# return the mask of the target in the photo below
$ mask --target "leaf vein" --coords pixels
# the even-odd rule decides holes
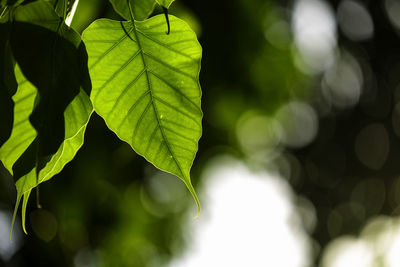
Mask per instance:
[[[126,115],[127,116],[124,116],[123,120],[122,120],[117,128],[118,129],[123,125],[126,120],[130,115],[132,111],[133,111],[140,101],[142,101],[145,96],[150,93],[149,91],[145,91],[131,106]]]
[[[157,132],[159,126],[157,124],[156,126],[152,132],[148,141],[148,143],[145,150],[144,154],[147,154],[148,150],[149,149],[151,145],[156,132]]]
[[[189,59],[195,62],[197,62],[197,60],[193,58],[189,55],[177,50],[158,40],[153,38],[146,34],[138,30],[136,31],[141,34],[149,40],[165,48],[166,49],[188,58]]]
[[[144,52],[145,55],[149,57],[153,60],[168,68],[189,78],[193,80],[194,81],[196,81],[196,78],[185,72],[184,72],[173,66],[148,53]]]
[[[183,134],[176,131],[168,127],[167,128],[164,124],[163,128],[168,131],[186,140],[191,142],[192,143],[196,144],[196,142],[184,135]]]
[[[175,106],[167,102],[162,99],[155,96],[152,97],[156,100],[157,100],[166,106],[183,115],[192,120],[200,127],[201,127],[197,121],[196,120],[196,119],[191,116],[178,108]]]
[[[163,78],[157,74],[150,70],[148,71],[155,76],[158,79],[172,89],[187,100],[187,101],[193,105],[200,114],[202,113],[199,107],[186,95],[178,88],[176,86],[172,85]]]
[[[122,37],[109,48],[100,56],[97,59],[89,68],[91,69],[95,67],[100,61],[116,47],[123,41],[127,38],[127,36],[125,33]]]
[[[197,130],[182,124],[175,122],[175,121],[163,118],[162,121],[164,121],[169,124],[173,124],[178,127],[180,127],[184,129],[189,130],[196,132],[197,132]]]
[[[152,85],[150,80],[150,76],[148,70],[148,66],[146,62],[145,55],[138,35],[138,31],[136,27],[135,23],[133,23],[133,28],[134,32],[139,48],[141,52],[141,56],[143,64],[146,70],[146,76],[148,84],[148,86],[151,98],[151,101],[155,115],[155,117],[159,126],[162,137],[162,138],[165,142],[167,149],[169,153],[173,159],[180,172],[182,176],[182,177],[186,177],[183,172],[182,168],[180,164],[169,145],[168,140],[165,135],[161,124],[157,107],[154,101],[155,97],[152,90]]]
[[[143,74],[145,71],[145,69],[143,69],[130,83],[126,86],[118,97],[116,101],[114,103],[111,109],[110,110],[109,114],[112,113],[115,108],[119,103],[123,97],[128,91],[139,79]]]
[[[150,100],[141,114],[135,126],[133,133],[133,138],[135,137],[138,129],[142,121],[145,116],[145,115],[149,109],[151,105],[151,101]]]
[[[124,71],[127,66],[129,66],[129,65],[139,54],[140,50],[139,50],[131,57],[117,70],[112,74],[106,82],[104,82],[100,88],[104,88],[119,74],[123,71]],[[95,102],[100,92],[100,89],[97,94],[94,96],[94,100]]]
[[[35,135],[30,135],[24,139],[13,146],[13,149],[10,149],[10,151],[8,151],[4,158],[6,159],[7,158],[19,147],[21,146],[30,139],[32,139],[32,142],[35,137]],[[31,141],[29,144],[32,143]]]

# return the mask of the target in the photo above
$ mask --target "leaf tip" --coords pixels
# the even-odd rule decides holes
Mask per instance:
[[[186,182],[185,183],[194,200],[196,204],[197,208],[197,213],[194,218],[195,218],[195,219],[199,217],[201,209],[200,201],[199,200],[193,186],[190,181]]]
[[[31,189],[24,194],[23,195],[22,213],[22,226],[23,230],[26,235],[28,234],[26,230],[26,213],[27,205],[31,191]]]
[[[10,243],[12,243],[12,234],[15,222],[16,216],[18,209],[20,201],[22,196],[19,194],[18,193],[16,203],[15,205],[13,214],[11,224],[10,230],[10,234],[9,239]]]
[[[168,8],[163,6],[162,7],[166,20],[167,26],[167,30],[166,34],[169,35],[170,33],[170,25],[168,13]]]

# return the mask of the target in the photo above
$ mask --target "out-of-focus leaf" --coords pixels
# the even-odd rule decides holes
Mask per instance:
[[[199,77],[202,49],[194,33],[185,22],[171,15],[171,32],[168,36],[165,32],[165,23],[164,16],[159,15],[142,22],[120,22],[104,19],[98,20],[91,24],[84,32],[82,38],[87,46],[89,58],[89,69],[93,84],[91,98],[96,112],[103,117],[109,128],[116,133],[118,137],[130,144],[134,150],[160,169],[171,173],[182,179],[199,204],[190,180],[190,170],[198,148],[198,141],[202,133],[201,122],[202,118],[201,103],[201,89],[199,83]]]
[[[137,20],[143,20],[149,17],[149,16],[152,12],[155,6],[155,0],[139,0],[141,1],[133,0],[129,0],[132,10],[134,19]],[[127,0],[110,0],[113,6],[115,11],[121,15],[124,19],[129,20],[131,19],[129,6]]]
[[[24,203],[22,213],[24,218],[27,199],[31,190],[39,184],[48,180],[60,172],[67,163],[72,160],[77,152],[83,144],[84,140],[84,133],[91,114],[93,109],[89,98],[82,88],[79,93],[67,107],[63,114],[65,121],[65,138],[55,154],[51,158],[44,168],[39,173],[38,181],[36,178],[36,171],[34,167],[25,175],[16,182],[17,194],[17,199],[16,210],[23,195],[24,197]],[[12,97],[15,103],[14,116],[15,117],[13,129],[10,139],[0,148],[0,159],[8,170],[13,174],[13,166],[25,151],[29,150],[28,147],[32,145],[36,137],[36,132],[29,121],[29,117],[34,107],[35,98],[37,94],[37,90],[23,75],[18,66],[16,69],[16,75],[18,83],[18,88],[17,93]]]
[[[40,170],[44,167],[53,154],[57,151],[64,139],[64,110],[79,92],[81,87],[91,85],[89,76],[85,77],[88,72],[83,70],[85,55],[85,49],[80,49],[80,35],[66,26],[60,19],[50,4],[45,1],[38,1],[15,8],[15,20],[11,37],[11,42],[13,54],[24,75],[38,90],[37,104],[30,117],[30,121],[38,133],[36,149],[36,164]],[[28,163],[27,169],[32,169],[28,161],[24,159],[24,164]],[[23,172],[17,175],[27,174]],[[19,175],[14,177],[18,179]]]

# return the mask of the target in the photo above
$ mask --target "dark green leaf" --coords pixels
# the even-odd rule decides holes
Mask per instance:
[[[64,112],[65,126],[65,138],[56,152],[50,159],[46,165],[39,173],[38,181],[36,178],[36,171],[34,167],[29,170],[28,173],[21,178],[16,182],[17,192],[17,203],[19,203],[22,196],[27,194],[40,183],[48,180],[61,171],[66,164],[73,159],[75,155],[84,142],[84,133],[91,114],[93,109],[89,98],[82,89],[80,92],[68,106]],[[10,138],[0,149],[0,159],[8,170],[13,174],[13,167],[17,161],[32,144],[36,137],[36,132],[29,121],[29,117],[34,107],[35,98],[37,94],[37,90],[23,75],[18,66],[16,69],[16,75],[18,83],[18,88],[17,93],[12,97],[15,103],[14,116],[15,117],[12,134]]]
[[[88,87],[90,83],[85,60],[86,56],[84,47],[80,45],[80,36],[61,21],[51,5],[43,0],[16,8],[11,41],[14,56],[24,75],[38,90],[38,96],[37,103],[30,117],[30,121],[38,133],[36,149],[38,170],[44,167],[53,154],[57,151],[64,139],[64,110],[79,92],[81,86]],[[31,169],[31,164],[23,159],[26,169]]]

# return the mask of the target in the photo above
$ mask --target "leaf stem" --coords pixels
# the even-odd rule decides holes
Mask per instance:
[[[64,0],[63,4],[64,2],[63,13],[63,21],[65,21],[67,13],[68,2],[69,1],[65,0]]]
[[[168,14],[168,9],[166,7],[162,7],[166,20],[167,24],[167,35],[171,34],[170,33],[170,24]]]
[[[129,0],[127,0],[128,5],[131,19],[132,23],[134,23],[134,17],[132,8]]]

